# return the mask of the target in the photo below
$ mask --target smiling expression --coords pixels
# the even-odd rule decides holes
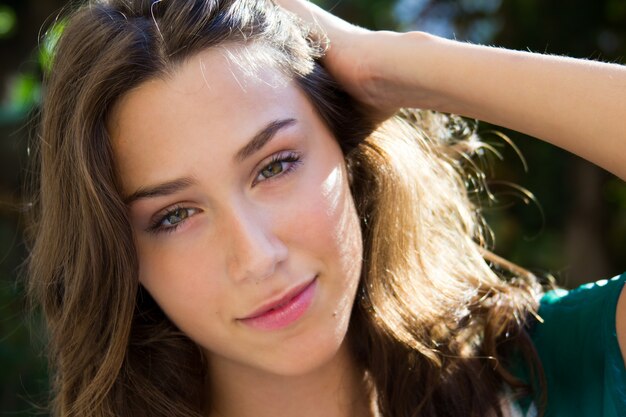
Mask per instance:
[[[172,75],[147,81],[124,96],[113,111],[109,127],[123,193],[128,204],[139,263],[139,279],[173,323],[205,350],[212,368],[227,372],[263,371],[281,375],[304,374],[333,358],[344,340],[361,269],[362,245],[358,219],[349,189],[344,159],[338,144],[299,87],[269,65],[250,73],[232,62],[221,49],[210,49],[181,64]],[[260,324],[254,318],[267,319]]]

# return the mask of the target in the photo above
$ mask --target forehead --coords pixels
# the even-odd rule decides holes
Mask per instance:
[[[228,48],[212,48],[191,58],[179,66],[168,76],[147,81],[125,95],[113,109],[108,127],[115,156],[117,168],[125,191],[139,184],[154,182],[180,174],[181,164],[193,165],[200,155],[212,154],[216,158],[228,157],[270,121],[287,118],[302,120],[306,124],[312,113],[303,93],[296,87],[294,81],[282,74],[261,51]]]
[[[124,95],[118,102],[111,113],[108,127],[114,137],[121,137],[119,127],[128,128],[137,123],[127,123],[128,119],[141,120],[148,118],[166,117],[175,113],[178,117],[181,112],[173,112],[174,104],[180,105],[192,115],[194,110],[201,111],[207,116],[212,114],[225,116],[231,115],[233,111],[261,101],[270,102],[274,97],[286,94],[291,80],[278,70],[270,54],[261,47],[232,46],[228,47],[220,46],[203,51],[188,59],[163,76],[148,80]],[[213,121],[218,122],[221,118],[213,117]]]

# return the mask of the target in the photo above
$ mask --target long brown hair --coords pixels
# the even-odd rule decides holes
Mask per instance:
[[[499,415],[504,387],[521,391],[525,386],[507,371],[509,359],[519,352],[529,365],[537,362],[524,327],[526,317],[535,310],[539,290],[534,277],[509,267],[507,276],[496,271],[505,263],[486,250],[486,227],[467,185],[481,183],[467,156],[481,144],[461,119],[425,111],[405,110],[376,128],[359,105],[338,86],[319,63],[325,47],[306,26],[267,0],[104,0],[91,2],[72,12],[55,52],[52,68],[47,78],[36,153],[39,166],[30,232],[29,295],[42,310],[49,332],[49,357],[52,385],[51,410],[55,416],[202,416],[204,400],[205,366],[200,349],[168,320],[155,302],[138,283],[136,255],[126,207],[121,199],[106,124],[111,109],[124,94],[150,78],[168,76],[181,62],[205,49],[226,44],[260,44],[269,52],[273,65],[297,82],[340,143],[351,175],[351,186],[364,234],[364,266],[348,335],[351,348],[372,385],[381,416],[482,416],[490,412]]]

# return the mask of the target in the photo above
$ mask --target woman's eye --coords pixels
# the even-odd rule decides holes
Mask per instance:
[[[291,152],[286,154],[279,154],[273,157],[271,161],[260,170],[255,180],[255,184],[259,182],[270,180],[276,177],[284,175],[294,170],[301,161],[301,157],[296,153]]]
[[[198,209],[182,207],[177,207],[168,211],[162,216],[157,219],[154,223],[150,225],[148,231],[156,233],[165,231],[169,232],[173,231],[188,218],[197,213]]]
[[[176,224],[186,219],[189,215],[188,209],[184,208],[179,208],[167,213],[163,220],[163,225],[171,226]]]
[[[261,171],[261,175],[265,178],[269,178],[275,175],[280,174],[283,170],[283,166],[284,162],[273,162]]]

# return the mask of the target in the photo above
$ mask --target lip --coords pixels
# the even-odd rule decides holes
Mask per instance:
[[[312,280],[294,288],[278,298],[265,304],[246,317],[237,319],[245,324],[258,329],[265,330],[275,330],[283,328],[298,320],[305,313],[312,302],[316,287],[317,281],[317,275]]]

